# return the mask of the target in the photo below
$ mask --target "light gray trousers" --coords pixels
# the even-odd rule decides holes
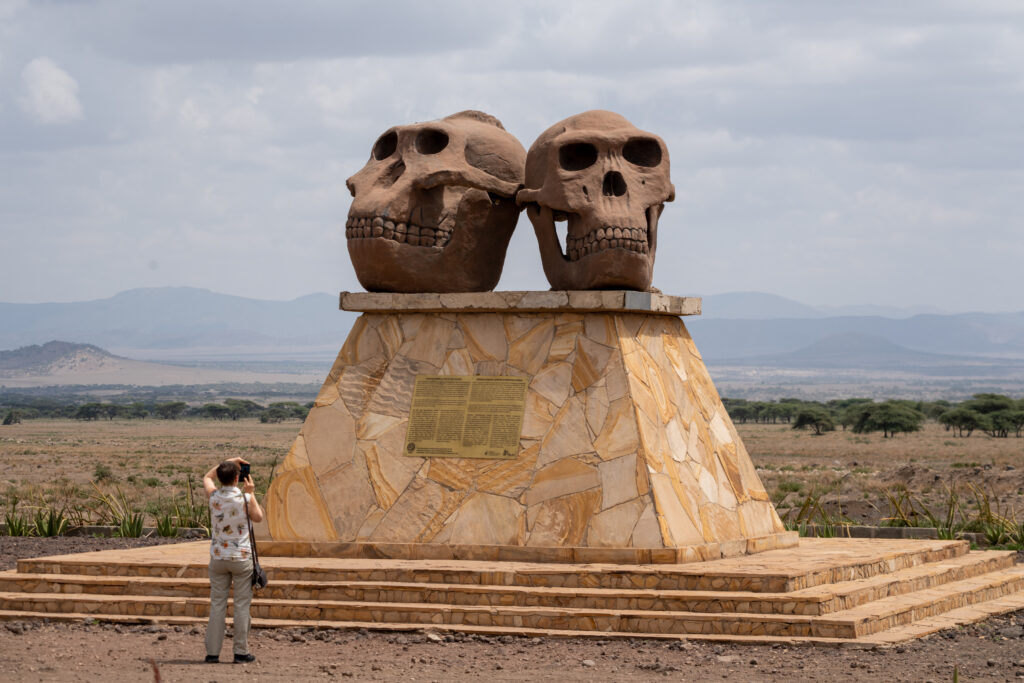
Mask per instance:
[[[252,597],[251,579],[253,563],[251,558],[243,560],[228,560],[210,559],[209,572],[211,605],[205,641],[207,655],[219,655],[223,643],[228,599],[232,583],[234,584],[233,630],[233,654],[248,654],[248,647],[247,643],[250,623],[250,605]]]

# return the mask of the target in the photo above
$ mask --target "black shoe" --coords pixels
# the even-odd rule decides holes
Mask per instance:
[[[217,655],[206,655],[205,659],[205,663],[219,663],[219,656]]]
[[[234,654],[234,663],[250,663],[255,661],[255,656],[251,654]]]

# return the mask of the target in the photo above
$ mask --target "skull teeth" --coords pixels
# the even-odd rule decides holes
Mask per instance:
[[[640,254],[647,254],[649,250],[646,228],[637,228],[613,226],[606,226],[592,231],[581,237],[567,237],[566,252],[570,261],[575,261],[583,257],[597,252],[615,248],[623,249]]]
[[[382,238],[413,246],[444,248],[451,239],[452,230],[446,228],[419,226],[411,223],[395,222],[379,216],[375,217],[349,217],[346,223],[346,239],[363,239]]]

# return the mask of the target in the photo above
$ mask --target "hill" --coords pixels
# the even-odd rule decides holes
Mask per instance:
[[[0,351],[0,373],[21,374],[43,374],[76,368],[98,368],[115,365],[120,359],[102,349],[92,345],[71,343],[59,341],[51,341],[41,345],[34,345],[7,351]]]
[[[34,345],[7,351],[0,351],[0,387],[19,388],[64,385],[119,385],[154,386],[211,384],[229,382],[245,383],[260,382],[316,382],[321,380],[326,368],[303,372],[259,372],[176,365],[138,361],[114,355],[94,345],[54,341],[39,345]]]

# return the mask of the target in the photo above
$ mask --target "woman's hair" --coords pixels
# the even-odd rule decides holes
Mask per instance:
[[[238,478],[240,474],[240,467],[235,461],[224,461],[217,467],[216,474],[218,479],[222,485],[229,485],[237,483]]]

